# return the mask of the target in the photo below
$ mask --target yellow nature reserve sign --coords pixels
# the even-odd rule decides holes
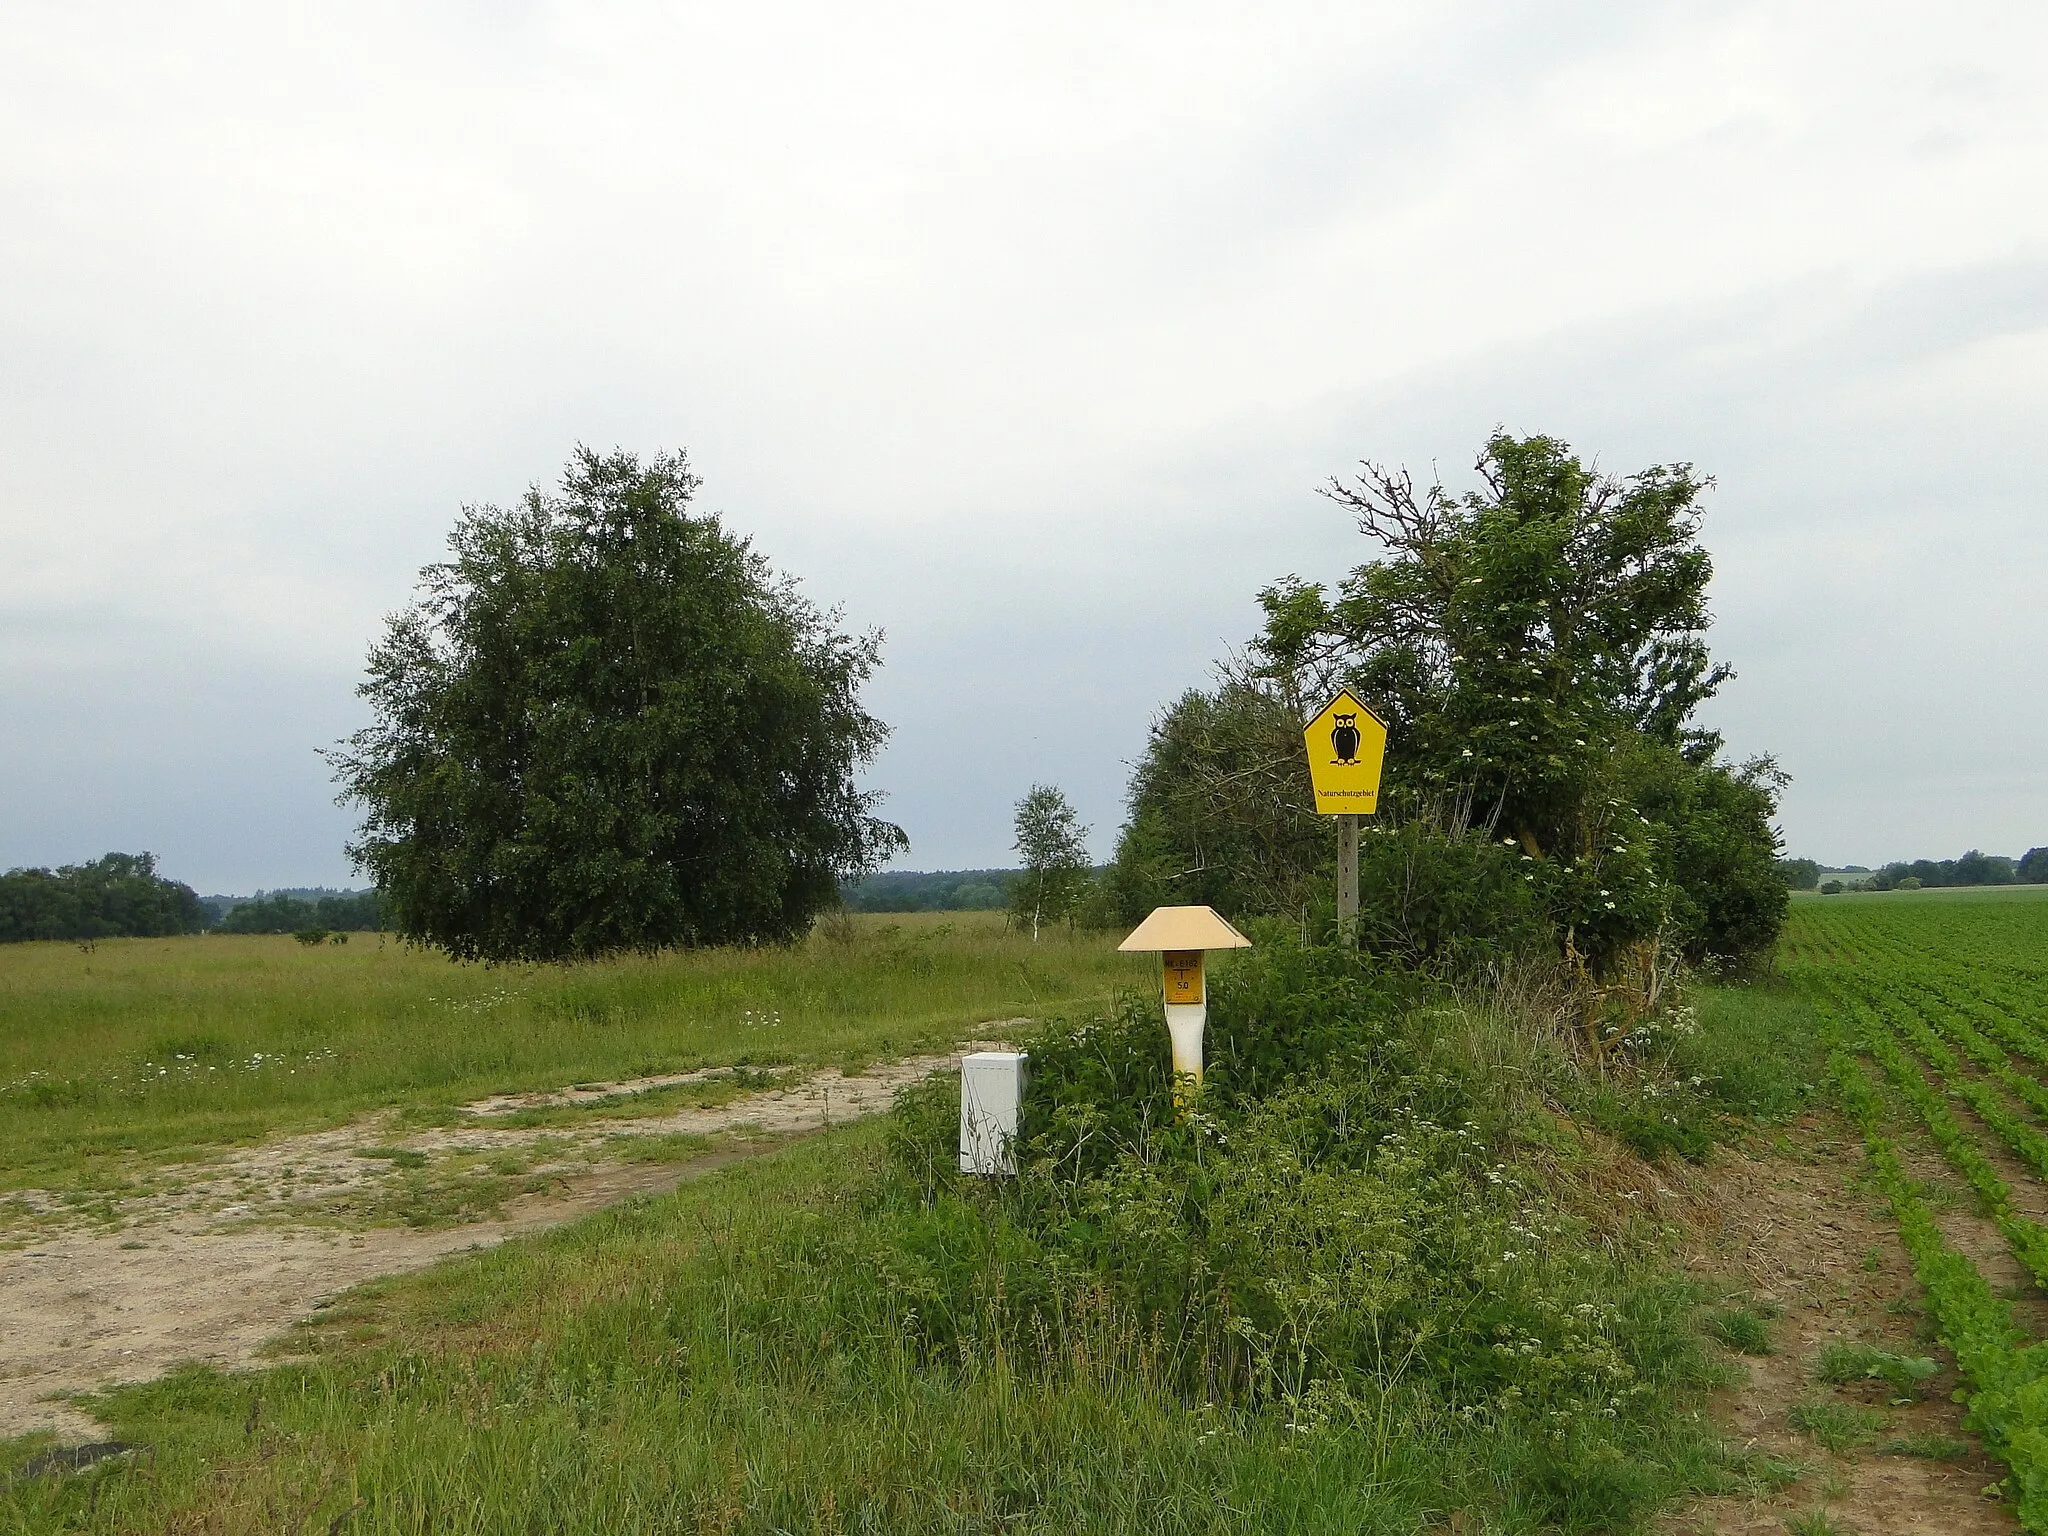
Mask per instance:
[[[1386,725],[1347,689],[1342,691],[1305,727],[1305,740],[1317,814],[1373,814],[1376,810],[1387,737]]]

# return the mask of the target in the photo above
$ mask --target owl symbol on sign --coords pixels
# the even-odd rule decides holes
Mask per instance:
[[[1333,718],[1335,723],[1331,735],[1332,747],[1336,754],[1336,762],[1340,765],[1354,764],[1361,737],[1356,722],[1356,712],[1336,714]]]

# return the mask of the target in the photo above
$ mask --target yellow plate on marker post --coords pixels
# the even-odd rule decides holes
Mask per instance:
[[[1317,814],[1372,814],[1376,811],[1387,738],[1387,727],[1370,709],[1345,688],[1306,726],[1304,734]]]
[[[1202,950],[1166,951],[1162,954],[1164,1002],[1171,1005],[1202,1004],[1205,1000]]]

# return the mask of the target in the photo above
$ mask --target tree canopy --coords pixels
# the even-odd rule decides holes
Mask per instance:
[[[850,636],[716,517],[689,510],[699,483],[681,452],[651,459],[577,449],[554,496],[535,487],[513,508],[466,507],[450,538],[451,558],[423,570],[417,600],[390,619],[360,689],[375,719],[329,755],[343,794],[366,818],[350,855],[378,884],[387,927],[465,958],[571,960],[625,950],[796,938],[852,878],[908,845],[901,830],[874,815],[879,796],[856,785],[855,771],[881,748],[888,728],[863,707],[859,690],[879,663],[880,633]]]
[[[1867,883],[1869,888],[1878,891],[1900,888],[1907,878],[1917,882],[1910,889],[2048,882],[2048,850],[2034,849],[2017,860],[1972,849],[1957,859],[1900,861],[1888,863],[1873,873]]]
[[[1071,916],[1085,892],[1092,867],[1085,841],[1087,829],[1079,823],[1077,813],[1060,788],[1035,783],[1014,808],[1015,847],[1023,866],[1009,887],[1012,916],[1021,923],[1028,922],[1035,941],[1043,922]]]
[[[850,912],[901,913],[936,911],[993,911],[1008,907],[1008,893],[1019,873],[1007,868],[953,871],[885,871],[848,884],[841,889],[842,902]]]
[[[137,854],[110,853],[81,865],[11,870],[0,876],[0,942],[31,940],[89,940],[112,937],[152,937],[198,932],[206,924],[199,898],[190,887],[157,874],[154,854]]]
[[[1599,475],[1558,439],[1495,434],[1476,461],[1484,487],[1454,498],[1438,484],[1418,492],[1409,473],[1367,463],[1351,482],[1334,477],[1324,489],[1387,554],[1352,570],[1334,593],[1289,577],[1260,594],[1267,621],[1254,646],[1298,703],[1312,709],[1345,681],[1386,720],[1396,794],[1469,793],[1476,812],[1538,853],[1591,840],[1582,815],[1619,729],[1702,759],[1719,739],[1690,725],[1694,712],[1732,673],[1712,663],[1703,639],[1711,559],[1698,540],[1700,494],[1711,484],[1686,465],[1652,467],[1624,479]]]
[[[1412,838],[1360,856],[1389,860],[1384,898],[1447,914],[1508,870],[1543,903],[1568,949],[1603,967],[1640,941],[1674,942],[1695,955],[1753,951],[1774,936],[1787,902],[1772,819],[1783,777],[1769,759],[1726,765],[1718,736],[1698,725],[1695,712],[1732,674],[1707,652],[1709,556],[1698,536],[1705,479],[1683,464],[1603,476],[1558,439],[1494,434],[1477,457],[1480,486],[1459,496],[1378,464],[1324,486],[1376,550],[1331,589],[1289,576],[1263,591],[1264,628],[1216,691],[1186,696],[1159,721],[1132,784],[1132,813],[1111,882],[1198,885],[1228,847],[1230,870],[1206,886],[1226,911],[1291,910],[1322,882],[1333,853],[1308,797],[1299,725],[1344,684],[1385,718],[1390,736],[1376,834],[1422,822],[1448,842],[1481,838],[1497,851],[1424,857]],[[1429,950],[1436,926],[1402,920],[1401,947]],[[1501,907],[1503,934],[1527,931],[1513,903]],[[1180,785],[1206,780],[1205,792],[1168,808]],[[1423,878],[1430,867],[1446,875],[1439,890]]]
[[[319,930],[331,932],[374,932],[381,927],[380,900],[375,890],[356,893],[326,895],[310,901],[281,891],[235,903],[216,923],[213,931],[225,934],[280,934]]]

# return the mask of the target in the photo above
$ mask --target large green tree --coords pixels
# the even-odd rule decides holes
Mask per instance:
[[[1310,806],[1299,724],[1345,684],[1386,718],[1390,734],[1381,808],[1364,847],[1363,932],[1383,929],[1400,952],[1438,954],[1458,948],[1457,933],[1484,930],[1495,950],[1529,932],[1522,904],[1477,898],[1511,876],[1555,925],[1563,947],[1605,970],[1642,942],[1699,956],[1748,952],[1769,943],[1786,907],[1772,819],[1782,777],[1768,758],[1731,766],[1695,712],[1731,674],[1707,653],[1709,557],[1698,536],[1703,480],[1687,465],[1657,467],[1623,478],[1601,475],[1557,439],[1500,434],[1478,456],[1479,487],[1460,496],[1375,464],[1325,487],[1376,549],[1333,589],[1288,577],[1261,593],[1266,619],[1245,663],[1227,667],[1219,689],[1185,696],[1157,724],[1131,785],[1131,813],[1108,882],[1113,904],[1127,909],[1168,888],[1240,913],[1302,910],[1326,887],[1333,847]]]
[[[1687,465],[1654,467],[1624,479],[1600,475],[1555,438],[1499,435],[1489,439],[1476,464],[1484,486],[1455,498],[1437,484],[1419,492],[1409,474],[1368,463],[1354,480],[1334,479],[1324,489],[1386,553],[1357,567],[1334,592],[1289,578],[1261,594],[1267,621],[1256,648],[1310,709],[1341,680],[1369,701],[1388,723],[1395,792],[1415,796],[1451,787],[1472,793],[1476,809],[1536,854],[1591,842],[1584,809],[1621,729],[1703,758],[1719,743],[1691,725],[1693,712],[1731,673],[1710,661],[1703,637],[1711,559],[1698,540],[1699,496],[1708,484]]]
[[[1303,763],[1299,720],[1269,683],[1234,667],[1212,690],[1190,689],[1156,718],[1127,790],[1128,818],[1102,882],[1108,920],[1132,926],[1157,905],[1206,904],[1232,916],[1294,912],[1321,887],[1320,872],[1331,856],[1325,829],[1318,823]]]
[[[1305,709],[1342,681],[1382,713],[1390,728],[1385,806],[1395,817],[1427,813],[1486,828],[1519,847],[1572,949],[1602,963],[1643,939],[1673,940],[1696,956],[1752,950],[1770,941],[1786,907],[1771,819],[1783,777],[1768,759],[1725,765],[1718,735],[1697,726],[1695,712],[1732,674],[1712,661],[1704,639],[1712,561],[1698,537],[1705,480],[1688,465],[1656,466],[1625,477],[1603,475],[1554,437],[1494,434],[1476,460],[1481,486],[1460,496],[1374,463],[1324,489],[1383,550],[1330,591],[1290,578],[1262,593],[1267,622],[1254,647],[1281,689]]]
[[[627,950],[793,938],[837,898],[839,884],[908,846],[901,830],[874,815],[878,796],[857,786],[854,772],[882,746],[887,728],[861,705],[860,688],[879,662],[879,633],[851,637],[715,517],[689,510],[699,483],[681,453],[651,459],[577,449],[554,496],[535,487],[513,508],[466,508],[451,536],[451,558],[424,570],[417,600],[390,619],[361,688],[375,720],[329,754],[343,793],[366,817],[350,854],[378,883],[387,927],[465,958],[568,960]]]

